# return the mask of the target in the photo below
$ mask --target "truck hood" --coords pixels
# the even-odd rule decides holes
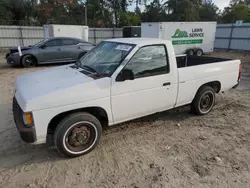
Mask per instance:
[[[100,81],[87,76],[79,71],[83,69],[74,69],[67,65],[54,68],[46,69],[39,71],[27,74],[20,76],[16,79],[15,90],[15,96],[19,104],[23,111],[28,111],[39,110],[41,109],[70,104],[73,102],[78,102],[84,100],[82,97],[79,98],[78,95],[83,96],[82,89],[86,88],[85,84],[87,83],[96,82],[99,83]],[[93,85],[97,87],[96,83]],[[85,100],[89,100],[86,97]]]

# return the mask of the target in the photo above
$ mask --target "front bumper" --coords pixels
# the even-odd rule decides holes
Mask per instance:
[[[23,112],[15,98],[14,96],[13,101],[13,114],[15,123],[20,135],[22,140],[25,142],[29,143],[33,143],[37,140],[35,128],[34,126],[29,128],[26,127],[23,121]]]
[[[8,64],[13,65],[20,65],[21,63],[21,57],[18,55],[10,55],[6,57],[6,60]]]

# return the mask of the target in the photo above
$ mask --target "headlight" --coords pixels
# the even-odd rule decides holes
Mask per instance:
[[[24,123],[27,127],[31,127],[35,124],[33,124],[33,119],[32,112],[27,112],[23,113],[23,119]]]

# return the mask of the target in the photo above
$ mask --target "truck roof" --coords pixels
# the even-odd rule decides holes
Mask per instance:
[[[104,41],[116,42],[120,43],[135,44],[141,46],[146,45],[159,44],[166,43],[170,43],[170,41],[169,40],[165,40],[154,38],[116,38],[112,39],[108,39]]]

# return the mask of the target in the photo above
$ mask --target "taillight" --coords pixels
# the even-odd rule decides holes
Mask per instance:
[[[240,81],[242,73],[242,63],[240,63],[239,68],[238,83]]]

